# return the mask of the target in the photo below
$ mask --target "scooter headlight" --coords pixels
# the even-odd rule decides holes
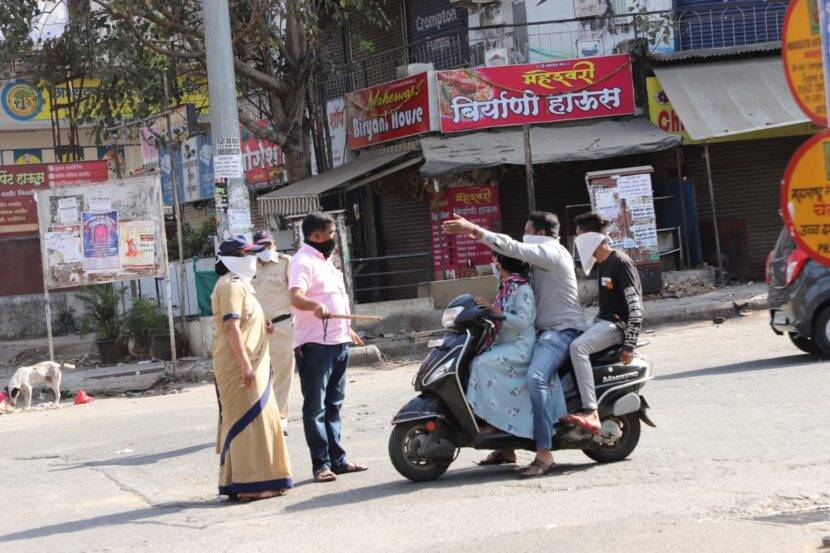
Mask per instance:
[[[426,374],[421,385],[425,386],[429,385],[447,374],[452,370],[455,359],[454,355],[450,357],[435,368]]]
[[[448,308],[444,311],[442,318],[442,326],[445,328],[453,328],[455,325],[455,320],[457,316],[463,312],[464,308],[460,306],[456,307]]]

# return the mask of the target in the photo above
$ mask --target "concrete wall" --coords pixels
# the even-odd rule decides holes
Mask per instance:
[[[25,295],[0,297],[0,340],[13,340],[47,336],[44,295]],[[54,335],[60,335],[64,333],[58,321],[60,313],[71,308],[75,310],[73,314],[77,321],[84,308],[76,299],[74,292],[54,292],[49,295]]]

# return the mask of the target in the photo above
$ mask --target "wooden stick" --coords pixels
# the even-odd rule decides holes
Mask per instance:
[[[382,318],[378,316],[364,315],[341,314],[331,313],[327,317],[331,319],[342,319],[358,321],[377,322],[382,320]]]

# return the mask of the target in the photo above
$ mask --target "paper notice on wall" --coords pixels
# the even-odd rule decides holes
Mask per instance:
[[[120,257],[121,267],[126,270],[133,270],[151,268],[155,267],[155,256],[156,226],[153,220],[146,221],[126,221],[120,223]]]
[[[657,234],[656,229],[653,223],[648,224],[634,225],[629,228],[634,240],[639,247],[650,247],[657,246]]]
[[[653,221],[655,218],[655,212],[653,203],[643,203],[645,204],[631,205],[630,210],[631,216],[634,221]]]
[[[598,214],[609,221],[616,219],[619,214],[619,207],[616,196],[616,190],[612,188],[608,188],[604,189],[597,189],[595,193],[595,209]]]
[[[91,195],[89,199],[89,212],[94,213],[104,213],[112,211],[112,197],[101,195]]]
[[[57,219],[59,223],[63,225],[67,224],[78,223],[79,221],[79,211],[77,198],[73,197],[67,198],[59,198],[57,205]]]
[[[49,227],[46,234],[46,246],[48,258],[48,265],[51,266],[68,263],[76,263],[82,261],[82,252],[81,229],[80,225],[77,224],[73,225],[57,225]]]
[[[119,253],[119,237],[118,214],[117,210],[103,213],[82,212],[83,230],[83,267],[85,272],[113,272],[118,270],[120,262]]]
[[[652,196],[651,176],[648,172],[641,174],[621,176],[616,181],[619,198],[628,201],[644,196]]]
[[[214,177],[218,179],[221,178],[242,178],[244,173],[244,166],[240,148],[240,141],[238,137],[227,137],[218,140],[216,146],[213,158],[214,170]]]
[[[249,232],[252,226],[251,219],[251,215],[249,210],[233,209],[227,209],[228,219],[228,225],[231,233],[242,233]]]

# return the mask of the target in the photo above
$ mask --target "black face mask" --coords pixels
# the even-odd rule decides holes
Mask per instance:
[[[313,242],[309,240],[305,240],[306,243],[321,253],[324,257],[328,259],[331,255],[336,245],[334,239],[322,242]]]

